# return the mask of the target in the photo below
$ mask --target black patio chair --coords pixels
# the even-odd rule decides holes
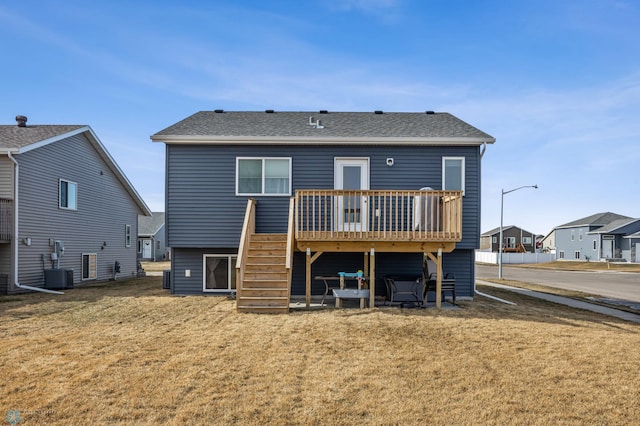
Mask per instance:
[[[399,277],[386,276],[384,279],[387,291],[387,299],[385,303],[389,302],[389,305],[396,303],[404,305],[415,304],[419,306],[423,304],[423,296],[421,279],[419,278],[414,279]]]
[[[436,292],[437,290],[437,273],[435,272],[429,273],[429,261],[425,260],[423,263],[423,273],[422,278],[424,287],[423,300],[427,301],[427,293],[431,291]],[[456,298],[456,283],[455,276],[450,273],[445,273],[441,282],[441,300],[444,301],[446,292],[450,292],[452,297],[452,301],[455,306]]]

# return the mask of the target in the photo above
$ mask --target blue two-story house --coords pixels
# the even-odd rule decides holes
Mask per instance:
[[[385,294],[380,277],[397,274],[420,276],[425,259],[431,260],[440,279],[444,272],[455,274],[457,297],[474,297],[474,251],[480,244],[481,159],[487,144],[493,144],[496,139],[448,113],[328,112],[282,112],[270,110],[262,112],[230,112],[219,110],[199,112],[151,136],[151,140],[166,144],[166,236],[172,259],[170,285],[173,294],[236,294],[239,310],[272,312],[287,311],[291,294],[305,295],[308,306],[312,294],[321,294],[325,288],[314,277],[361,270],[370,279],[369,307],[375,306],[375,297]]]

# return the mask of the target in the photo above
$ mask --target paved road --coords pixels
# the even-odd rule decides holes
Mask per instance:
[[[619,272],[605,271],[592,272],[560,271],[514,267],[503,265],[503,278],[539,284],[547,286],[599,295],[605,298],[618,299],[640,304],[640,273]],[[476,279],[498,278],[498,266],[476,265]]]

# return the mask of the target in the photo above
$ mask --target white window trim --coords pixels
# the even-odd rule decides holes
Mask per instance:
[[[96,280],[97,278],[97,253],[82,253],[81,272],[81,281]],[[84,276],[84,257],[87,256],[94,256],[95,260],[95,267],[93,271],[91,269],[91,259],[90,257],[89,264],[88,276],[86,279]]]
[[[202,270],[202,284],[203,292],[210,293],[224,293],[235,292],[237,288],[233,288],[229,285],[226,289],[206,289],[206,259],[210,257],[227,257],[228,261],[228,271],[227,271],[229,282],[231,285],[231,272],[232,264],[231,259],[235,258],[237,262],[237,254],[232,254],[224,253],[222,254],[208,253],[203,255]]]
[[[236,157],[236,166],[235,179],[236,183],[235,194],[237,196],[286,196],[291,196],[292,180],[292,157]],[[275,194],[265,193],[265,160],[288,160],[289,166],[288,174],[289,180],[288,190],[287,193]],[[239,193],[239,162],[242,160],[262,160],[262,193]]]
[[[77,211],[78,205],[78,185],[76,182],[68,180],[69,179],[61,179],[60,177],[58,185],[58,205],[59,209],[75,211]],[[61,198],[62,194],[61,187],[62,182],[66,182],[68,184],[66,185],[71,184],[75,185],[75,208],[66,207],[61,204],[62,200]]]
[[[445,190],[446,176],[445,166],[446,160],[461,160],[461,170],[462,174],[461,179],[461,187],[462,195],[465,196],[465,182],[466,168],[465,157],[445,156],[447,157],[442,157],[442,189]]]
[[[576,250],[575,252],[574,250],[574,259],[579,260],[581,258],[581,254],[580,250]]]
[[[558,253],[558,258],[560,259],[564,259],[565,257],[565,252],[562,250],[561,249]]]

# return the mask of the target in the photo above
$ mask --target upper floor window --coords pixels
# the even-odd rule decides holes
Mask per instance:
[[[130,247],[131,245],[131,225],[127,225],[129,224],[125,225],[125,247]]]
[[[77,208],[77,184],[73,182],[61,179],[59,181],[59,208],[74,210],[78,209]]]
[[[290,195],[291,191],[291,158],[238,158],[236,170],[236,195]]]
[[[465,157],[443,157],[442,161],[442,183],[443,181],[442,190],[461,190],[464,196],[465,188]]]
[[[532,238],[530,237],[524,237],[523,235],[522,239],[522,243],[525,244],[531,244],[532,242]]]

